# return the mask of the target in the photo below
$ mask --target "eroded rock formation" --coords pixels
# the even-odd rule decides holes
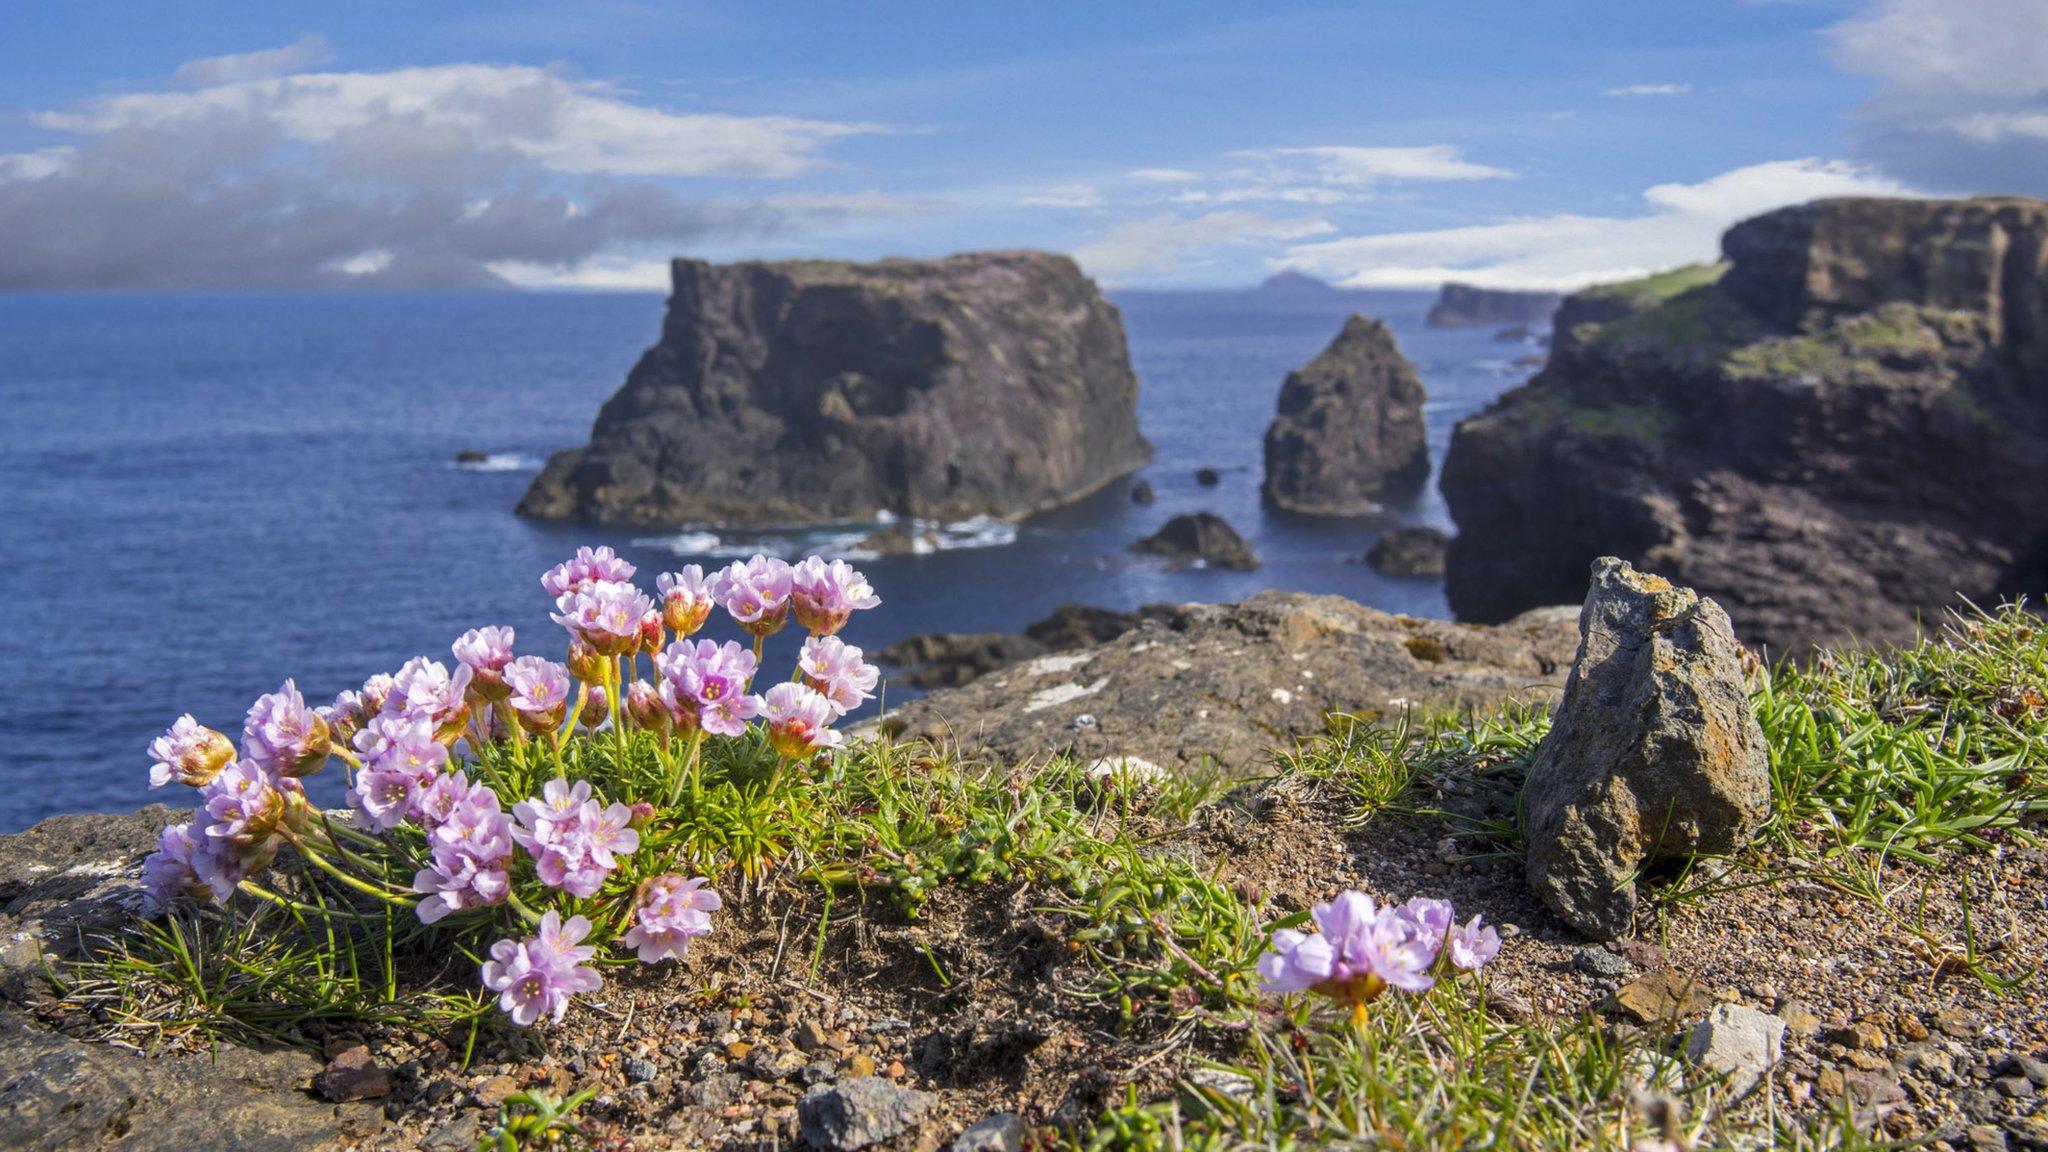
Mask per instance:
[[[2019,199],[1948,201],[1847,199],[1783,209],[1735,226],[1724,238],[1725,265],[1694,267],[1573,297],[1560,312],[1553,354],[1542,373],[1457,428],[1441,485],[1460,530],[1449,551],[1447,593],[1460,618],[1493,621],[1570,594],[1595,556],[1614,554],[1664,573],[1724,604],[1746,642],[1792,652],[1815,643],[1902,641],[1961,594],[1984,601],[2048,589],[2048,222],[2048,202]]]
[[[1257,568],[1259,562],[1239,533],[1223,517],[1204,511],[1175,516],[1154,533],[1133,543],[1132,551],[1164,557],[1176,563],[1202,563],[1213,567],[1246,570]]]
[[[1426,323],[1436,327],[1521,325],[1540,325],[1549,323],[1560,302],[1559,293],[1485,288],[1456,282],[1447,282],[1441,286],[1439,296],[1427,316]]]
[[[739,263],[673,262],[674,287],[661,337],[599,413],[588,446],[555,454],[519,505],[524,515],[655,525],[820,523],[868,517],[881,508],[908,517],[943,520],[986,514],[1011,517],[1074,500],[1145,463],[1151,450],[1135,426],[1136,379],[1131,371],[1120,316],[1069,258],[1036,252],[993,252],[928,261]]]
[[[1268,506],[1313,515],[1355,515],[1373,511],[1383,497],[1415,488],[1429,473],[1422,406],[1426,395],[1412,365],[1402,356],[1389,329],[1377,319],[1354,315],[1324,352],[1287,377],[1278,396],[1277,415],[1265,434],[1263,499]]]

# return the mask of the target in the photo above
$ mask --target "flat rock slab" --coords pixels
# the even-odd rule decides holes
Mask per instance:
[[[1340,597],[1266,591],[1238,605],[1190,605],[1144,624],[1105,644],[1059,653],[989,674],[962,688],[940,691],[891,711],[878,726],[901,737],[950,741],[1016,762],[1067,752],[1086,762],[1140,760],[1170,770],[1212,763],[1230,772],[1253,769],[1278,750],[1325,731],[1330,713],[1388,716],[1410,708],[1494,705],[1506,700],[1553,701],[1577,640],[1568,612],[1546,610],[1501,626],[1485,627],[1403,617],[1369,609]]]

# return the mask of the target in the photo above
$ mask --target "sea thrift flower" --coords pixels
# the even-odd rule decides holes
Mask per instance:
[[[594,732],[609,723],[609,703],[606,689],[599,685],[591,685],[587,691],[583,707],[578,715],[578,724]]]
[[[639,642],[642,618],[654,610],[652,601],[641,591],[629,584],[598,580],[557,598],[557,612],[550,617],[600,656],[616,656],[632,651]]]
[[[866,578],[842,560],[825,561],[814,556],[802,561],[791,570],[791,605],[797,620],[815,636],[828,636],[841,631],[853,611],[876,607],[881,603]]]
[[[347,744],[360,729],[365,719],[365,711],[361,693],[353,690],[345,690],[337,694],[333,703],[325,708],[316,710],[327,723],[332,741]]]
[[[606,659],[580,638],[572,635],[566,659],[567,672],[577,681],[586,684],[600,684],[605,678]]]
[[[159,848],[145,859],[143,866],[145,909],[151,916],[167,910],[180,895],[220,904],[225,902],[241,880],[231,847],[205,834],[196,822],[166,826],[160,833]]]
[[[765,722],[769,741],[778,752],[793,760],[807,760],[823,748],[839,746],[843,739],[842,735],[828,727],[837,714],[829,700],[809,686],[795,683],[780,683],[765,694]]]
[[[1425,937],[1439,941],[1444,939],[1454,923],[1454,908],[1450,901],[1434,898],[1414,897],[1400,907],[1399,912],[1413,921]]]
[[[488,787],[471,785],[461,773],[452,773],[437,783],[437,789],[451,795],[461,792],[461,799],[451,807],[428,835],[430,858],[428,867],[415,874],[413,889],[428,896],[415,909],[422,923],[432,923],[453,912],[504,901],[510,887],[507,871],[513,850],[512,822],[500,809],[498,798]]]
[[[209,822],[205,830],[208,836],[231,842],[238,851],[255,852],[274,846],[274,840],[296,807],[304,805],[303,790],[296,779],[279,775],[249,759],[230,764],[201,790],[201,808]]]
[[[516,714],[522,727],[536,733],[551,731],[562,724],[573,692],[573,685],[568,670],[562,665],[537,656],[526,656],[515,659],[505,667],[505,680],[509,693],[506,702]]]
[[[734,563],[719,573],[712,585],[713,594],[723,608],[747,631],[762,638],[780,630],[786,622],[792,591],[792,571],[789,565],[778,558],[758,554],[746,561]]]
[[[279,775],[297,776],[309,773],[324,764],[330,753],[331,735],[328,725],[306,702],[292,680],[287,680],[277,691],[258,698],[247,713],[243,733],[243,754],[245,758]]]
[[[437,739],[431,719],[392,714],[380,716],[357,735],[356,744],[365,759],[347,799],[373,830],[385,831],[420,814],[423,797],[449,761],[448,748]]]
[[[659,732],[665,731],[671,723],[668,711],[656,687],[649,682],[636,680],[627,687],[624,704],[625,709],[635,726],[648,731]]]
[[[679,639],[686,638],[703,627],[715,602],[710,583],[706,579],[701,566],[692,564],[675,573],[664,573],[657,576],[656,586],[660,596],[665,626]]]
[[[603,986],[597,970],[583,963],[595,955],[595,947],[580,945],[592,926],[582,915],[562,921],[558,912],[550,911],[543,915],[537,935],[521,941],[501,940],[491,945],[490,958],[482,967],[482,984],[500,995],[500,1007],[518,1026],[529,1026],[545,1014],[560,1023],[574,994],[592,992]]]
[[[197,788],[204,785],[235,759],[235,748],[231,740],[223,734],[200,725],[191,714],[181,715],[166,732],[151,743],[149,753],[154,762],[150,772],[151,788],[158,788],[175,781]]]
[[[1422,907],[1378,908],[1370,896],[1352,890],[1311,909],[1311,916],[1322,932],[1313,936],[1286,928],[1274,933],[1270,948],[1257,963],[1266,991],[1278,993],[1313,991],[1360,1009],[1390,986],[1414,993],[1428,989],[1436,979],[1430,974],[1444,937],[1430,937],[1422,920],[1434,920],[1438,912],[1433,901]]]
[[[366,722],[381,713],[386,706],[394,684],[394,679],[391,675],[379,673],[366,679],[358,695],[363,722]]]
[[[708,880],[701,878],[686,879],[675,873],[650,878],[641,885],[634,915],[635,925],[621,939],[627,946],[635,948],[640,961],[652,964],[665,958],[682,959],[689,939],[710,933],[710,914],[722,906],[720,895],[706,887]]]
[[[863,649],[845,643],[835,636],[813,637],[806,639],[799,657],[799,666],[805,683],[830,700],[836,715],[845,716],[871,697],[879,679],[879,670],[863,660]]]
[[[471,689],[483,699],[493,701],[505,699],[506,691],[502,673],[513,659],[514,630],[510,627],[494,626],[469,630],[451,645],[453,657],[472,672]]]
[[[591,795],[589,782],[570,784],[559,777],[544,784],[542,797],[521,801],[512,808],[518,823],[509,834],[535,860],[537,876],[545,883],[582,898],[594,895],[617,863],[617,857],[634,852],[639,846],[639,833],[631,826],[632,810],[623,804],[601,805]]]
[[[697,725],[713,735],[737,736],[745,734],[748,720],[760,714],[761,701],[746,692],[757,667],[754,655],[734,642],[717,643],[709,640],[679,641],[669,646],[657,662],[657,668],[672,687],[673,704],[686,710],[693,704]]]
[[[635,566],[616,555],[611,548],[601,546],[597,548],[582,547],[572,559],[564,562],[543,575],[540,582],[550,596],[557,598],[579,590],[588,584],[602,581],[623,583],[631,580],[636,572]]]
[[[393,678],[393,686],[384,709],[384,713],[431,722],[438,738],[451,741],[459,736],[469,713],[467,694],[474,673],[467,664],[459,664],[452,676],[447,666],[423,656],[417,656],[407,662]]]
[[[662,612],[658,609],[651,609],[643,616],[632,652],[645,651],[652,653],[660,651],[665,641],[665,629]]]
[[[1476,915],[1465,924],[1451,929],[1445,946],[1452,965],[1464,970],[1475,970],[1492,961],[1499,953],[1501,946],[1500,938],[1494,927],[1483,925],[1481,916]]]

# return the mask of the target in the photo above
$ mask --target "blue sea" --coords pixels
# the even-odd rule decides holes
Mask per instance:
[[[449,640],[471,625],[514,624],[524,650],[560,654],[538,574],[582,544],[610,544],[652,574],[695,560],[709,567],[763,543],[785,551],[845,549],[867,529],[762,540],[715,529],[676,533],[525,522],[510,511],[547,452],[583,441],[596,410],[659,331],[659,295],[0,294],[0,803],[0,831],[15,831],[57,811],[127,809],[148,802],[146,745],[181,712],[234,735],[251,699],[291,676],[316,704],[421,652],[447,661]],[[1262,511],[1258,496],[1262,436],[1284,375],[1323,348],[1353,310],[1387,319],[1429,389],[1430,447],[1439,462],[1453,423],[1527,375],[1511,362],[1532,350],[1480,329],[1427,329],[1428,293],[1127,292],[1116,294],[1141,382],[1140,426],[1157,448],[1152,466],[1080,503],[1022,523],[946,525],[938,551],[861,561],[885,602],[850,625],[848,639],[871,650],[916,632],[1014,630],[1067,602],[1126,608],[1154,601],[1227,601],[1270,587],[1336,593],[1395,612],[1447,616],[1440,582],[1383,577],[1353,558],[1394,523],[1448,524],[1436,487],[1376,518],[1318,522]],[[1177,512],[1217,511],[1242,531],[1265,564],[1253,572],[1169,568],[1126,548]],[[1158,502],[1135,506],[1128,494],[1136,478],[1152,482]],[[337,801],[341,782],[333,771],[314,782],[319,799]],[[453,463],[464,448],[489,454],[480,467]],[[1222,474],[1215,488],[1196,484],[1202,466]]]

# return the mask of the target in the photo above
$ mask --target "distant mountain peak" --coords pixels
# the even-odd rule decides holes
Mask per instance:
[[[1277,273],[1264,280],[1259,287],[1259,291],[1298,293],[1331,293],[1339,290],[1334,286],[1323,280],[1295,270],[1289,269]]]

